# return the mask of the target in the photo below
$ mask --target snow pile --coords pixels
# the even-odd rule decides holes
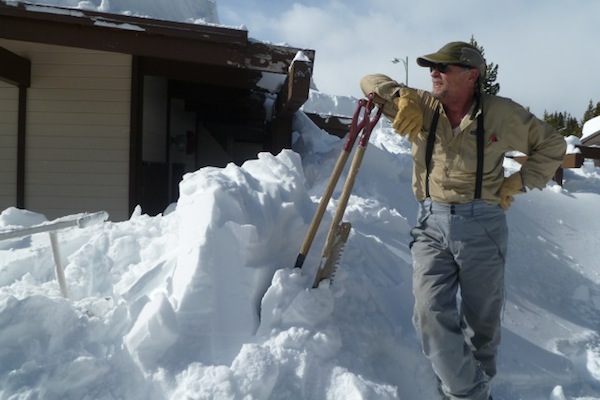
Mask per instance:
[[[567,144],[566,153],[568,154],[577,153],[581,153],[581,150],[577,146],[581,145],[581,141],[579,137],[572,135],[567,137],[566,136],[565,140]]]
[[[318,130],[304,113],[296,113],[294,151],[286,150],[275,156],[265,153],[239,167],[205,168],[183,177],[180,201],[162,216],[150,217],[138,209],[128,221],[61,230],[58,234],[70,299],[63,299],[53,272],[54,265],[47,233],[0,242],[0,399],[273,399],[405,399],[435,399],[434,377],[412,329],[410,233],[417,207],[410,188],[412,162],[407,142],[393,133],[384,119],[374,131],[344,217],[353,227],[333,283],[310,289],[342,183],[337,188],[302,270],[291,268],[344,141]],[[518,198],[508,213],[511,232],[507,265],[507,297],[499,372],[493,387],[495,399],[600,399],[600,277],[595,249],[600,238],[597,228],[600,179],[597,169],[587,161],[581,169],[565,171],[565,189],[551,182],[544,191],[533,191]],[[46,220],[39,214],[11,208],[0,213],[0,230],[35,225]],[[509,173],[519,164],[506,160]]]

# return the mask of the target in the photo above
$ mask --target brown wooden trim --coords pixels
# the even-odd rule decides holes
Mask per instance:
[[[31,61],[0,47],[0,80],[16,86],[29,87],[31,79]]]
[[[17,172],[16,195],[16,204],[17,208],[25,208],[25,187],[26,143],[26,127],[27,105],[27,88],[23,86],[19,86],[18,111],[17,134]]]
[[[141,204],[142,194],[142,124],[143,113],[142,111],[143,103],[143,75],[140,70],[140,65],[139,58],[134,56],[132,60],[131,85],[130,124],[130,146],[129,169],[129,207],[130,215],[138,204]]]

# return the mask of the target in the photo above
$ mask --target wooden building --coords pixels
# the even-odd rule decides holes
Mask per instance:
[[[584,157],[594,159],[594,163],[596,167],[600,167],[600,116],[597,116],[585,122],[583,126],[583,135],[581,141],[581,145],[578,147]]]
[[[291,146],[292,116],[308,98],[314,51],[274,45],[249,40],[247,31],[217,26],[190,24],[15,2],[0,2],[0,210],[13,206],[43,213],[50,219],[77,212],[107,210],[112,220],[126,220],[136,205],[141,205],[143,212],[154,215],[178,199],[178,184],[183,174],[208,165],[223,166],[230,162],[241,163],[262,151],[278,152]]]

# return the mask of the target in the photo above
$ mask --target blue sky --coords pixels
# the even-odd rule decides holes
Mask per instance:
[[[547,0],[505,0],[499,3],[488,0],[362,0],[318,0],[300,1],[276,0],[217,0],[220,23],[230,26],[245,26],[252,38],[316,51],[314,79],[318,89],[329,94],[361,96],[358,83],[362,75],[378,72],[385,73],[403,82],[406,77],[403,63],[393,64],[390,59],[408,57],[410,86],[426,89],[431,88],[428,70],[416,66],[415,57],[435,51],[449,41],[459,40],[468,41],[472,35],[485,50],[486,59],[500,66],[497,81],[502,86],[499,95],[512,98],[541,117],[544,111],[566,111],[580,120],[590,100],[600,102],[600,32],[597,21],[600,17],[600,1],[590,0],[569,1]]]

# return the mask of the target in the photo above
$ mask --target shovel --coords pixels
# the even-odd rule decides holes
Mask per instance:
[[[375,106],[373,92],[365,99],[360,99],[352,119],[346,141],[336,163],[318,207],[314,215],[295,263],[295,268],[301,268],[311,246],[329,201],[338,182],[343,169],[359,136],[358,145],[349,170],[332,223],[329,230],[323,251],[319,268],[313,284],[313,288],[317,287],[322,280],[328,279],[332,280],[341,252],[349,236],[351,224],[342,220],[360,166],[373,128],[377,123],[383,111],[380,107],[371,119],[372,110]],[[359,121],[361,111],[363,111],[363,118]]]

